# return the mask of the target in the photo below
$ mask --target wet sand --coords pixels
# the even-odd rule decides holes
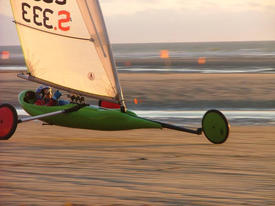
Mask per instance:
[[[228,141],[222,145],[212,145],[202,136],[191,135],[169,130],[138,130],[118,132],[104,132],[80,130],[51,126],[42,126],[40,122],[20,124],[17,133],[8,141],[0,142],[0,205],[132,205],[275,205],[275,178],[274,127],[234,127]]]
[[[274,139],[275,127],[254,126],[248,127],[233,127],[228,141],[222,145],[212,145],[202,136],[191,135],[169,130],[140,130],[116,132],[104,132],[80,130],[51,126],[42,126],[39,121],[20,124],[14,136],[8,141],[0,141],[0,205],[110,205],[275,205],[275,143]],[[235,101],[274,102],[275,96],[274,90],[275,84],[274,79],[275,75],[240,75],[150,74],[119,74],[126,97],[130,100],[135,97],[143,98],[144,103],[140,105],[128,105],[138,107],[148,103],[159,105],[178,99],[187,101],[191,98],[200,103],[207,100],[216,101],[226,101],[231,98]],[[15,74],[0,73],[0,103],[10,102],[17,106],[17,93],[24,89],[35,88],[37,84],[15,78]]]

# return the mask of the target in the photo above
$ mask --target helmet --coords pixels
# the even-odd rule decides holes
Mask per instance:
[[[36,89],[36,93],[40,93],[43,89],[50,89],[50,87],[46,85],[42,85],[40,86]]]

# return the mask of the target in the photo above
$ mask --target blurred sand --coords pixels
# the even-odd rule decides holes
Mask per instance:
[[[158,109],[159,107],[164,108],[213,108],[213,105],[218,108],[254,108],[274,108],[275,102],[275,74],[165,74],[121,73],[119,76],[126,100],[129,108],[139,109],[144,108],[150,108]],[[0,73],[0,103],[9,102],[19,107],[17,99],[18,93],[24,89],[34,89],[38,87],[38,84],[17,78],[15,73]],[[142,103],[135,105],[133,100],[136,98],[142,101]]]
[[[67,203],[89,205],[241,205],[275,205],[275,178],[274,127],[234,127],[228,141],[222,145],[212,145],[202,136],[191,135],[169,130],[140,130],[117,132],[104,132],[69,129],[52,126],[43,126],[38,122],[20,124],[17,133],[8,141],[0,142],[0,205],[63,205]]]
[[[140,130],[116,132],[104,132],[80,130],[51,126],[42,126],[39,121],[28,123],[20,124],[14,136],[8,141],[0,141],[0,205],[63,205],[67,203],[89,205],[275,205],[275,154],[274,127],[233,127],[232,132],[227,142],[222,145],[212,145],[202,136],[191,135],[169,130]],[[126,97],[130,100],[135,97],[143,98],[144,102],[158,105],[163,101],[171,101],[178,99],[188,101],[191,97],[200,103],[208,99],[212,101],[232,99],[238,101],[274,101],[275,75],[239,75],[157,74],[119,74]],[[17,105],[17,93],[24,89],[35,88],[37,84],[14,78],[15,74],[0,73],[0,103],[9,102]]]

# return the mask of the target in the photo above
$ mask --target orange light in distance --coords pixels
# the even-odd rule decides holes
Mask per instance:
[[[124,65],[127,67],[132,66],[132,65],[131,61],[127,61],[123,63],[125,64]]]
[[[206,58],[204,57],[200,57],[198,60],[198,64],[205,64],[206,62]]]
[[[138,104],[138,99],[135,98],[134,101],[135,104]]]
[[[164,59],[168,59],[169,57],[169,51],[167,50],[161,50],[160,53],[160,58]]]
[[[9,59],[10,58],[10,54],[9,51],[2,51],[1,54],[1,59],[6,60],[4,59]]]

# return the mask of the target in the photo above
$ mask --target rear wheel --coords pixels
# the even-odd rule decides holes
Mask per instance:
[[[17,127],[18,116],[16,111],[14,107],[12,105],[8,104],[3,104],[1,105],[0,106],[0,140],[8,140],[14,133]]]
[[[205,135],[209,141],[215,144],[220,144],[224,143],[227,139],[229,135],[230,126],[226,118],[220,111],[216,110],[210,110],[208,111],[207,111],[202,120],[202,129]]]

